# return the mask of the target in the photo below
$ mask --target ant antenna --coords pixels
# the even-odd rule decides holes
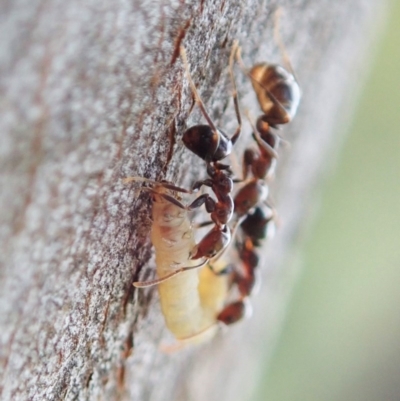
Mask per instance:
[[[185,49],[183,45],[181,45],[180,48],[180,53],[184,66],[186,74],[188,80],[193,94],[196,102],[200,108],[202,113],[210,126],[214,132],[218,132],[218,131],[213,122],[211,118],[207,112],[204,104],[200,96],[197,91],[196,87],[191,77],[190,71],[190,67],[188,62],[186,53]]]
[[[148,179],[144,177],[136,176],[130,176],[132,177],[127,177],[123,179],[123,183],[126,184],[130,183],[131,182],[144,182],[149,183],[153,185],[156,185],[160,183],[154,180]]]
[[[241,117],[238,98],[238,94],[234,74],[234,62],[235,56],[239,48],[238,40],[234,40],[229,60],[229,70],[233,88],[233,94],[234,106],[237,119],[238,123],[238,126],[234,134],[231,138],[232,144],[235,144],[240,135],[242,122]]]
[[[298,82],[297,77],[295,73],[291,63],[290,58],[286,50],[286,48],[283,42],[281,34],[280,23],[283,13],[283,9],[280,5],[276,10],[274,14],[274,39],[277,44],[279,48],[284,62],[287,68],[291,73],[297,82]]]
[[[157,181],[143,177],[137,176],[130,176],[132,177],[127,177],[123,179],[123,184],[127,184],[131,182],[136,182],[147,183],[153,186],[161,186],[165,188],[173,191],[191,194],[193,193],[193,191],[182,188],[175,185],[166,181]],[[150,190],[150,188],[144,187],[148,190]],[[153,191],[153,192],[158,193],[157,191]]]
[[[205,261],[198,265],[179,268],[168,274],[158,279],[150,280],[149,281],[135,282],[133,284],[134,287],[139,288],[144,288],[154,286],[162,283],[174,277],[175,276],[190,270],[192,270],[203,267],[204,266],[208,263],[209,259],[206,259]]]

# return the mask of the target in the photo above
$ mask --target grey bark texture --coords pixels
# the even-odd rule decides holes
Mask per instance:
[[[320,0],[189,2],[182,1],[6,0],[1,3],[0,68],[0,175],[1,179],[0,208],[0,395],[1,400],[92,400],[179,401],[248,400],[260,376],[260,369],[274,344],[293,271],[281,265],[309,215],[315,186],[340,141],[339,124],[343,122],[364,69],[362,62],[374,28],[374,14],[380,10],[373,1]],[[156,289],[133,290],[132,281],[155,276],[149,237],[151,204],[148,196],[121,182],[125,176],[143,176],[157,180],[166,179],[187,187],[196,179],[205,177],[204,163],[185,149],[180,141],[185,128],[203,120],[194,103],[177,50],[182,43],[187,50],[193,78],[215,122],[230,135],[236,127],[227,68],[232,41],[238,38],[246,65],[262,61],[283,62],[277,45],[273,38],[273,11],[282,6],[281,33],[304,95],[296,119],[281,132],[292,145],[281,150],[278,175],[271,190],[281,219],[276,240],[262,249],[264,285],[253,299],[254,317],[220,333],[211,343],[170,354],[159,352],[160,344],[174,341],[164,326]],[[260,112],[248,78],[237,67],[236,72],[242,110],[247,108],[255,118]],[[239,162],[244,147],[252,143],[248,122],[236,150]]]

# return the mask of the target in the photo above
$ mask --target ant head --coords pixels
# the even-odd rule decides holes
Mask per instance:
[[[281,66],[272,64],[261,63],[254,66],[249,73],[252,80],[252,84],[257,96],[261,108],[265,115],[265,121],[273,126],[290,122],[296,114],[301,96],[299,85],[293,75]]]
[[[220,130],[214,130],[208,125],[196,125],[185,131],[182,139],[186,147],[202,159],[209,162],[215,162],[223,159],[231,153],[233,144],[231,140]]]

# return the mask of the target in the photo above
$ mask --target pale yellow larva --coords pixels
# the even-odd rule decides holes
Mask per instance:
[[[153,183],[151,191],[153,198],[151,239],[155,250],[156,268],[158,278],[164,278],[182,267],[186,268],[193,267],[157,284],[160,297],[161,308],[168,328],[178,341],[185,343],[200,343],[214,336],[218,329],[218,322],[217,317],[223,308],[229,291],[228,276],[215,274],[208,266],[204,266],[207,260],[198,269],[199,261],[191,260],[190,256],[196,246],[193,228],[187,211],[167,200],[164,196],[174,197],[174,192],[161,183]],[[147,283],[139,283],[135,286],[147,286]],[[128,182],[134,178],[124,180]]]

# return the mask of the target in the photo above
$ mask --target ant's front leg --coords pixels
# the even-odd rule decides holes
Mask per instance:
[[[212,198],[211,198],[209,194],[205,194],[201,195],[192,202],[187,208],[190,211],[195,209],[205,204],[206,210],[208,213],[212,213],[215,210],[216,206],[216,201]]]
[[[205,186],[212,187],[213,183],[212,179],[207,179],[203,180],[195,182],[192,188],[192,191],[196,191],[200,189],[203,185]]]

